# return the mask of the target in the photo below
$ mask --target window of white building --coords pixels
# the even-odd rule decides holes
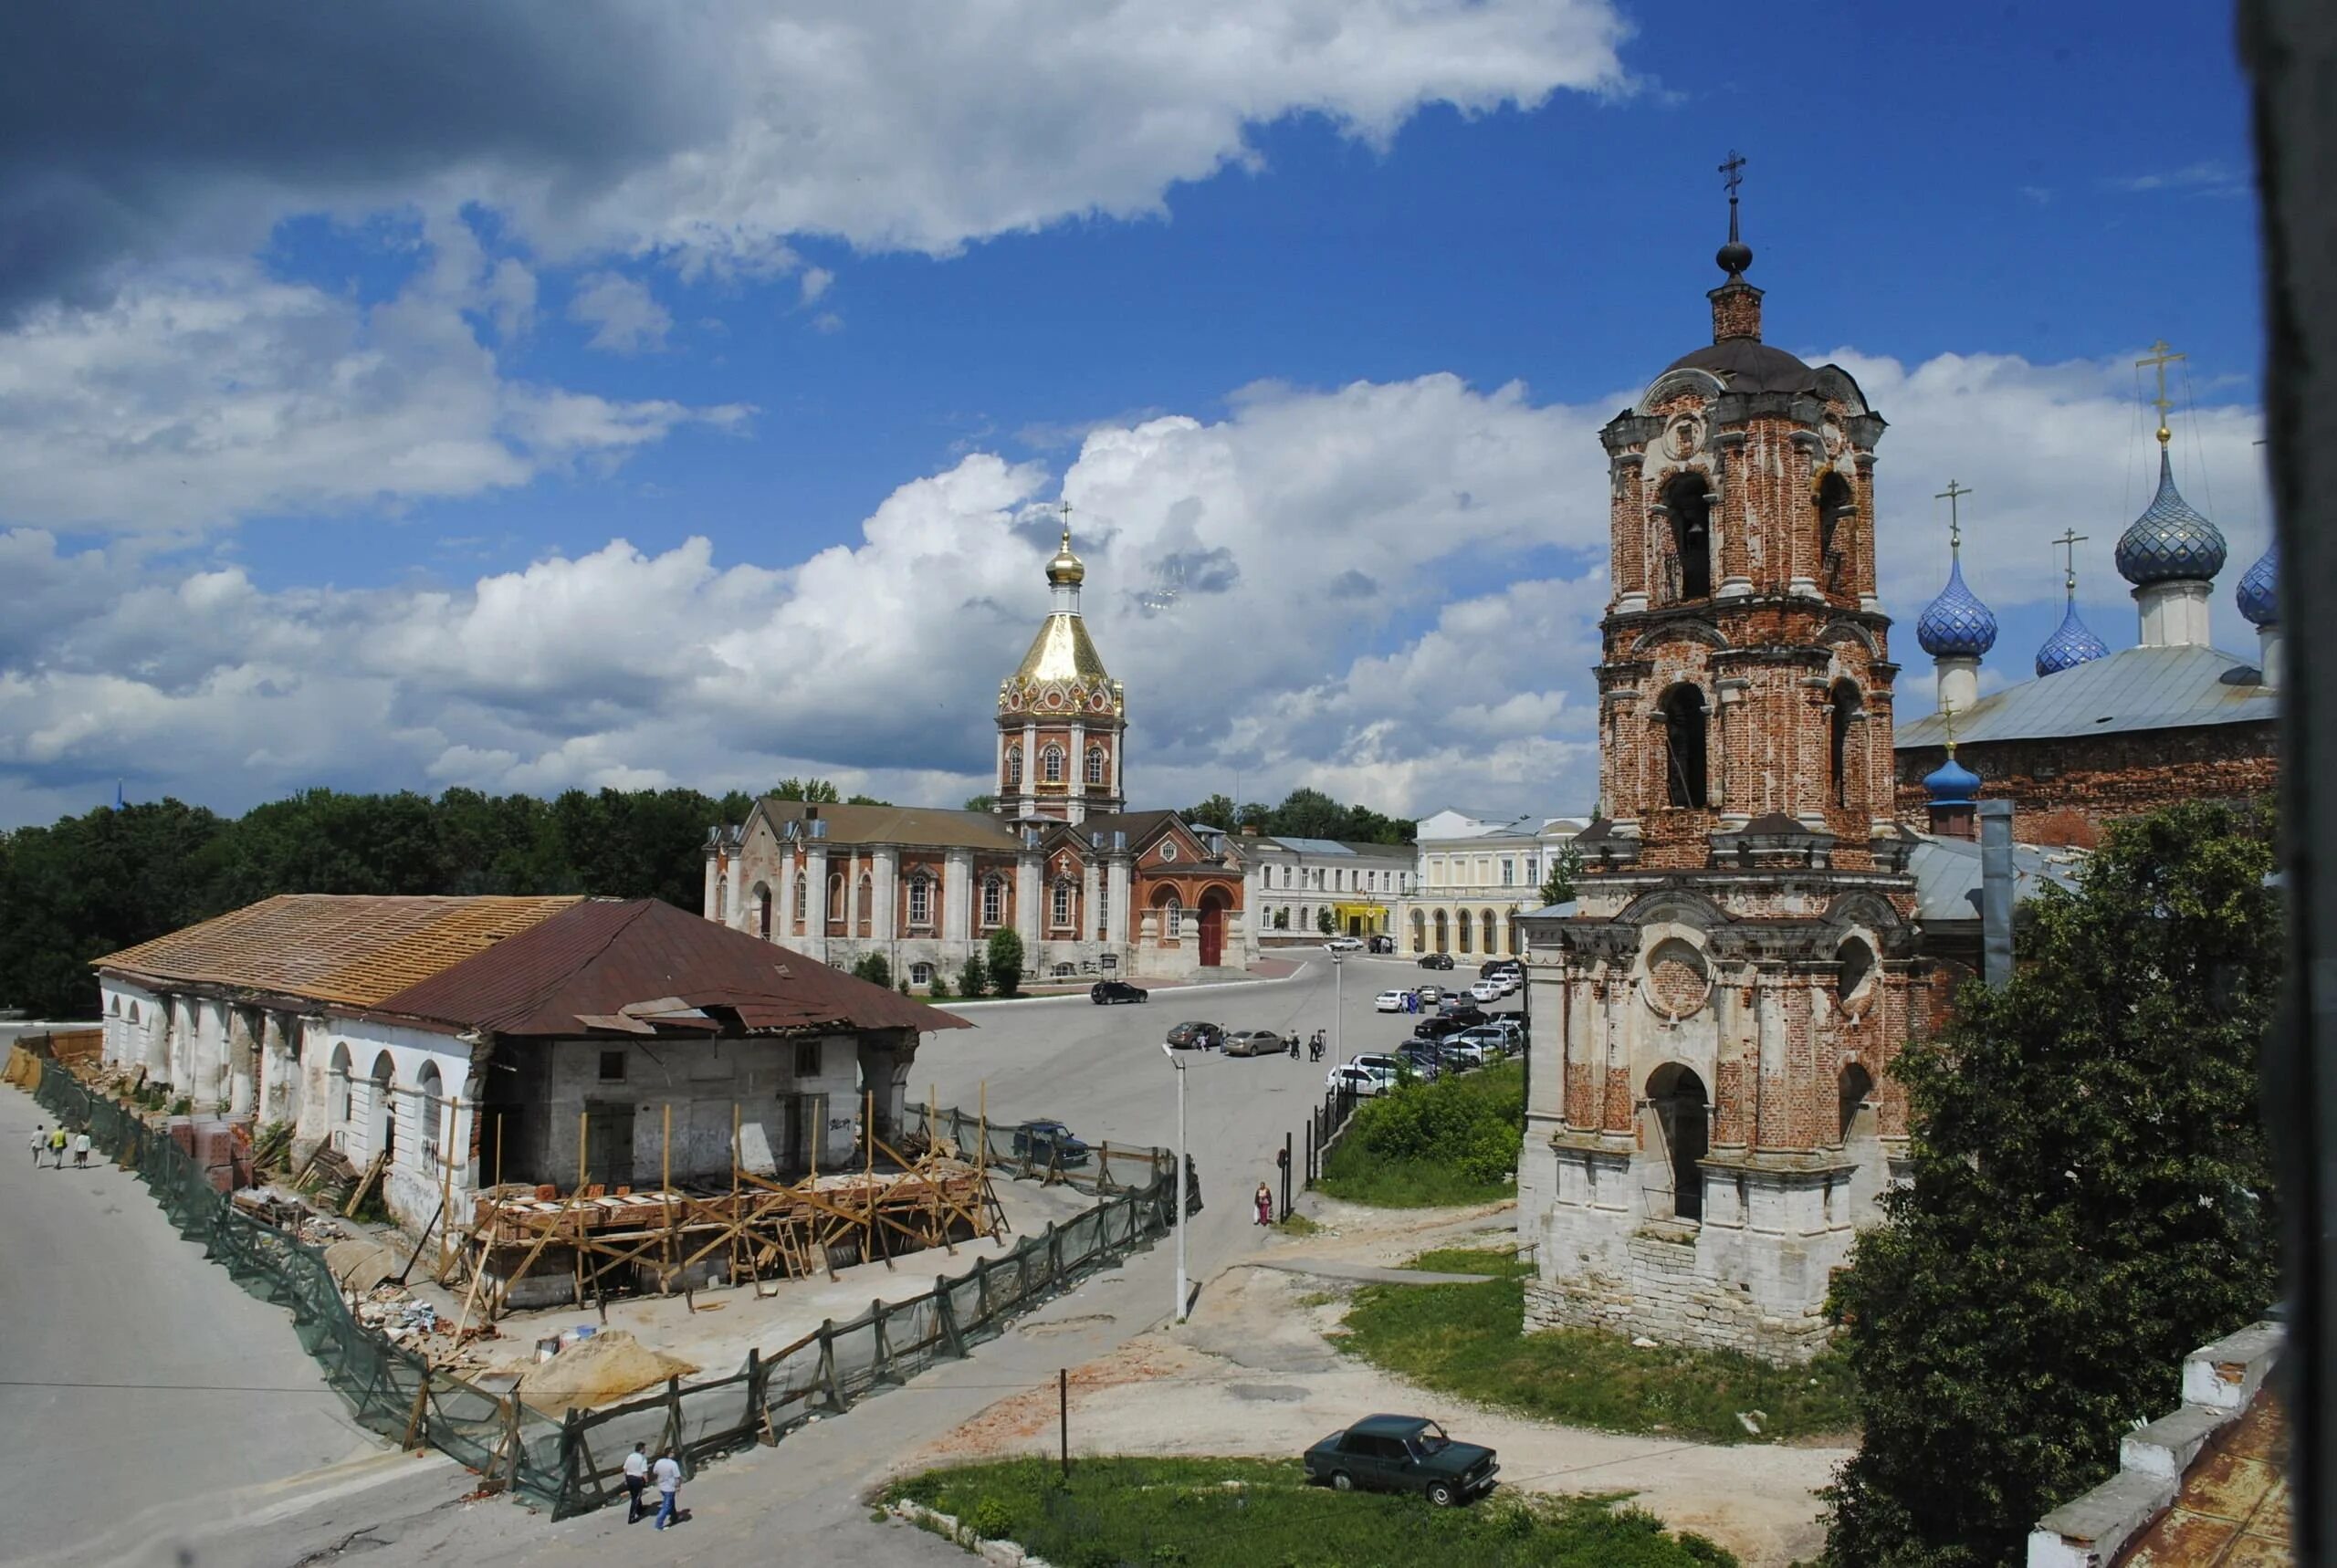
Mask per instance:
[[[981,920],[984,926],[995,926],[1003,921],[1003,883],[995,875],[984,879],[981,894]]]
[[[913,927],[928,926],[931,923],[931,879],[924,871],[918,871],[910,877],[908,894],[908,920]]]

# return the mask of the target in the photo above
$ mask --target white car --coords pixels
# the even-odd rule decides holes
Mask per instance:
[[[1478,1003],[1486,1003],[1497,1000],[1504,995],[1502,988],[1495,981],[1487,979],[1474,982],[1470,988],[1470,997]]]
[[[1506,1031],[1490,1025],[1472,1028],[1447,1037],[1442,1045],[1445,1050],[1459,1050],[1480,1066],[1490,1061],[1498,1060],[1506,1053],[1507,1042]]]
[[[1394,1086],[1396,1079],[1393,1073],[1385,1070],[1367,1067],[1351,1062],[1332,1069],[1327,1076],[1326,1086],[1335,1091],[1344,1088],[1359,1096],[1375,1096],[1385,1092]]]
[[[1375,1010],[1381,1012],[1403,1012],[1406,1008],[1408,993],[1401,990],[1392,989],[1378,993],[1375,999]]]
[[[1328,950],[1335,952],[1358,952],[1364,949],[1365,945],[1362,939],[1352,936],[1343,936],[1331,938],[1326,945]]]

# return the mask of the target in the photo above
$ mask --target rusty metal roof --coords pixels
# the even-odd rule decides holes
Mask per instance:
[[[467,897],[287,894],[269,899],[91,961],[96,968],[163,979],[217,985],[367,1008],[576,905],[578,897]]]
[[[711,1034],[732,1019],[753,1031],[910,1029],[921,1031],[973,1027],[964,1020],[779,946],[655,900],[614,901],[585,900],[530,929],[379,1001],[378,1011],[510,1036],[541,1038],[594,1034]]]

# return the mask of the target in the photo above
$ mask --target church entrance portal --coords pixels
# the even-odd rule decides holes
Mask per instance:
[[[1203,967],[1216,967],[1221,962],[1223,944],[1225,904],[1222,895],[1213,890],[1203,894],[1199,914],[1199,962]]]
[[[1650,1078],[1647,1088],[1649,1108],[1655,1120],[1668,1167],[1670,1218],[1700,1222],[1703,1207],[1700,1162],[1710,1146],[1707,1092],[1698,1073],[1675,1062],[1658,1069]],[[1651,1210],[1662,1207],[1651,1203]]]

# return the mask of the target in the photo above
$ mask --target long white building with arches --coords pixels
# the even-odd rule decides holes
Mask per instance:
[[[1398,908],[1395,933],[1399,951],[1405,955],[1448,954],[1458,959],[1521,956],[1524,951],[1519,917],[1543,906],[1539,890],[1567,843],[1587,825],[1583,819],[1532,814],[1504,817],[1447,809],[1417,821],[1412,893]]]
[[[422,1226],[441,1202],[499,1182],[654,1186],[669,1168],[676,1180],[747,1169],[784,1173],[851,1157],[864,1112],[873,1107],[879,1137],[896,1125],[921,1034],[964,1021],[655,900],[316,895],[275,897],[98,960],[106,1061],[185,1097],[195,1113],[291,1124],[296,1152],[328,1145],[361,1169],[381,1158],[384,1201],[400,1221]]]

